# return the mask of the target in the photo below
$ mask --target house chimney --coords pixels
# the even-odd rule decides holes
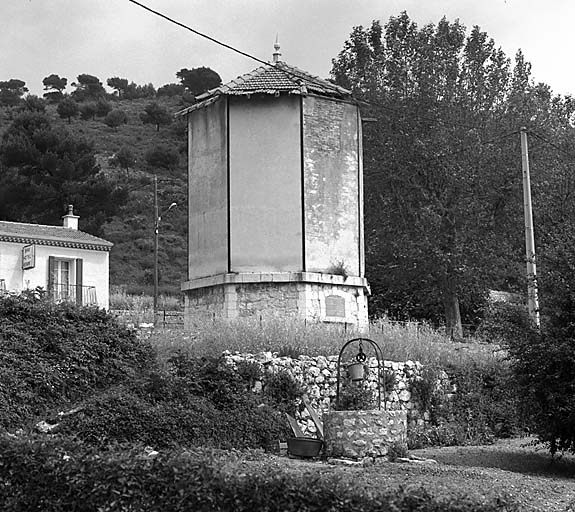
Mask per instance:
[[[63,227],[77,230],[78,228],[78,222],[79,216],[73,214],[73,205],[68,205],[68,213],[62,217],[63,219]]]

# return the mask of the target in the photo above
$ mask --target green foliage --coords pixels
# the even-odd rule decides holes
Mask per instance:
[[[303,396],[304,392],[303,386],[292,377],[290,373],[284,370],[274,371],[265,375],[264,395],[274,407],[281,411],[294,415],[298,404]]]
[[[420,449],[432,446],[460,446],[465,444],[465,435],[463,427],[455,421],[444,420],[440,420],[437,424],[412,426],[408,429],[407,442],[409,449]]]
[[[61,77],[56,74],[51,74],[43,79],[44,90],[48,91],[44,93],[44,99],[55,102],[59,102],[64,96],[63,92],[67,85],[67,78]]]
[[[59,219],[67,205],[72,204],[83,218],[83,228],[98,236],[102,223],[117,211],[125,199],[126,192],[98,173],[100,169],[96,164],[93,145],[84,139],[73,135],[63,128],[54,128],[48,115],[26,112],[18,116],[3,135],[0,156],[4,169],[0,177],[0,216],[9,220],[55,224],[54,219]],[[65,99],[57,107],[67,104]]]
[[[383,392],[390,392],[394,388],[396,380],[396,375],[395,371],[383,368],[380,373],[380,382]]]
[[[46,109],[46,101],[38,96],[28,94],[25,98],[22,105],[24,110],[32,112],[44,113]]]
[[[519,340],[531,338],[533,327],[525,305],[506,302],[495,302],[488,307],[484,315],[484,317],[475,335],[485,342],[492,343],[504,346],[512,340]]]
[[[156,91],[152,83],[145,84],[143,85],[139,85],[131,81],[127,88],[123,94],[123,98],[128,99],[145,99],[154,98],[156,95]]]
[[[429,413],[431,421],[436,422],[439,411],[443,401],[445,399],[442,395],[441,380],[441,371],[430,366],[426,366],[416,378],[411,383],[411,391],[414,398],[420,406],[422,411]]]
[[[519,407],[519,400],[514,378],[509,364],[502,362],[489,364],[467,364],[463,366],[448,366],[445,370],[456,390],[451,397],[431,396],[432,423],[436,430],[435,435],[452,440],[451,444],[484,444],[492,442],[497,438],[503,438],[518,435],[525,431],[527,425]]]
[[[390,461],[393,462],[397,461],[400,458],[404,458],[408,457],[408,448],[405,442],[395,441],[388,448],[387,456]]]
[[[547,443],[552,453],[559,451],[570,451],[575,453],[575,284],[574,278],[575,258],[575,237],[572,230],[568,233],[549,233],[552,246],[543,256],[541,280],[543,284],[542,292],[546,300],[542,301],[542,325],[540,331],[532,327],[524,336],[510,338],[508,346],[512,359],[513,372],[518,386],[518,396],[535,432],[543,442]]]
[[[221,78],[218,73],[208,67],[199,67],[190,69],[183,68],[176,73],[176,77],[180,79],[181,85],[195,97],[210,89],[217,87],[221,84]]]
[[[170,83],[171,84],[166,84],[157,89],[157,97],[165,96],[170,97],[177,96],[181,96],[184,91],[184,86],[180,84]]]
[[[573,400],[575,393],[575,350],[574,337],[558,336],[556,332],[544,331],[541,335],[522,340],[515,339],[510,344],[510,352],[514,358],[513,368],[524,410],[530,420],[535,432],[543,442],[547,443],[552,453],[563,450],[575,452],[575,404]]]
[[[106,125],[116,130],[120,126],[127,123],[128,119],[126,114],[123,110],[117,109],[109,112],[106,116],[104,121]]]
[[[127,79],[118,77],[107,78],[107,85],[113,89],[115,89],[120,99],[125,93],[128,88],[129,83]]]
[[[346,383],[340,388],[339,399],[335,405],[334,409],[343,411],[348,410],[372,410],[376,405],[376,400],[374,395],[374,391],[366,386],[352,383]]]
[[[166,145],[159,145],[152,147],[146,151],[144,157],[147,164],[153,168],[174,169],[177,165],[179,161],[179,156],[177,151]]]
[[[516,179],[520,135],[509,136],[523,124],[565,151],[571,150],[574,130],[570,120],[575,108],[571,99],[553,95],[548,86],[532,82],[530,66],[519,51],[513,63],[487,34],[476,26],[469,31],[458,21],[441,20],[436,24],[418,25],[404,12],[383,23],[375,20],[369,27],[355,27],[333,64],[332,75],[337,83],[352,90],[356,97],[366,100],[362,115],[376,120],[364,126],[366,269],[373,293],[369,312],[401,319],[425,319],[444,326],[458,338],[462,331],[461,322],[478,325],[489,288],[514,291],[522,288],[523,258],[521,180]],[[540,145],[530,155],[532,188],[537,191],[538,233],[568,232],[575,216],[572,200],[567,200],[570,171],[557,150],[548,145]],[[541,242],[546,247],[554,246],[543,234]]]
[[[12,79],[5,81],[0,81],[0,106],[14,106],[19,104],[24,93],[28,91],[28,87],[25,87],[26,83],[24,81],[17,79]]]
[[[104,310],[87,307],[79,307],[69,303],[55,304],[36,292],[19,295],[4,294],[0,296],[0,409],[0,428],[12,429],[24,426],[30,421],[68,403],[85,398],[95,392],[126,380],[151,364],[153,353],[149,346],[138,341],[134,333],[121,326]]]
[[[262,370],[260,364],[255,361],[240,361],[237,365],[236,371],[242,381],[246,382],[249,389],[253,388],[256,381],[261,381],[262,377]]]
[[[340,260],[340,261],[334,263],[327,269],[327,273],[330,274],[339,275],[345,277],[349,276],[348,275],[348,271],[344,260]]]
[[[167,370],[150,372],[141,378],[130,383],[107,391],[86,401],[82,412],[67,418],[62,422],[60,432],[103,447],[116,442],[144,443],[157,448],[171,446],[209,446],[228,449],[239,448],[259,448],[272,449],[279,439],[286,439],[289,435],[288,427],[283,416],[275,409],[276,400],[252,394],[250,380],[253,374],[238,373],[222,359],[193,359],[182,356],[173,357]]]
[[[133,153],[129,147],[124,146],[111,158],[110,163],[111,165],[119,167],[127,172],[128,172],[131,167],[133,167],[136,161]]]
[[[141,113],[140,116],[141,119],[144,124],[152,124],[156,126],[156,131],[159,131],[160,127],[161,126],[170,124],[172,121],[172,117],[167,110],[156,102],[148,103],[145,108],[145,112]]]
[[[94,103],[95,113],[96,117],[101,117],[106,118],[112,110],[112,106],[109,102],[102,98],[100,98]]]
[[[369,485],[369,480],[377,478],[375,474],[367,475],[368,483],[359,484],[350,472],[319,471],[315,468],[299,468],[295,471],[287,465],[278,465],[257,453],[225,453],[209,449],[197,449],[182,451],[163,451],[154,456],[146,455],[145,449],[140,446],[130,448],[115,446],[103,452],[82,444],[56,439],[45,440],[0,438],[0,466],[4,484],[0,489],[0,500],[6,509],[15,512],[77,510],[92,512],[107,510],[144,510],[149,512],[234,510],[238,512],[263,511],[349,511],[374,512],[384,510],[430,512],[511,512],[519,509],[507,497],[490,489],[470,495],[452,485],[434,485],[428,481],[419,486],[403,485],[404,476],[395,475],[391,485]]]
[[[76,101],[81,102],[91,100],[97,100],[106,97],[107,94],[100,80],[95,76],[87,74],[81,74],[77,76],[77,83],[72,84],[76,89],[71,95]]]
[[[81,105],[80,110],[80,116],[82,120],[86,120],[95,119],[97,110],[96,108],[96,104],[91,102],[89,102]]]
[[[71,118],[78,116],[79,112],[79,104],[70,97],[66,97],[58,103],[57,110],[58,115],[62,118],[68,120],[68,123],[71,123]]]
[[[445,370],[433,367],[424,367],[421,375],[412,382],[410,389],[415,400],[428,419],[428,424],[410,427],[408,434],[408,443],[411,448],[421,448],[427,446],[482,444],[492,443],[496,438],[504,438],[518,435],[525,431],[527,424],[525,418],[521,413],[514,378],[508,363],[503,361],[485,361],[481,363],[468,361],[464,364],[448,364]]]

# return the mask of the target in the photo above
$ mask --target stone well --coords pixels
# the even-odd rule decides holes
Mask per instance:
[[[351,411],[326,411],[323,416],[325,444],[325,455],[331,457],[362,458],[368,456],[378,457],[387,455],[389,445],[396,443],[405,443],[407,430],[407,412],[403,410],[355,410]]]

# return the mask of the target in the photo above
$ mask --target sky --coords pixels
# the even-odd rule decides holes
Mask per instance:
[[[573,0],[231,0],[137,0],[141,3],[201,32],[263,60],[271,60],[275,40],[278,35],[283,60],[320,77],[328,78],[332,62],[355,26],[368,26],[376,19],[384,22],[404,11],[420,26],[438,22],[444,15],[450,21],[457,19],[469,29],[478,24],[511,59],[520,48],[532,66],[532,74],[536,82],[546,82],[556,94],[575,94],[575,68],[572,57],[575,4]],[[0,19],[0,81],[15,78],[24,80],[31,94],[42,95],[42,79],[53,73],[74,82],[79,74],[95,75],[105,84],[108,78],[118,76],[141,85],[151,83],[157,88],[167,83],[177,83],[176,72],[183,68],[206,66],[218,72],[224,83],[259,66],[257,62],[229,50],[152,14],[128,0],[1,0]]]

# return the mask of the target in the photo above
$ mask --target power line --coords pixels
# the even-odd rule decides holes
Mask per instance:
[[[295,78],[308,80],[319,85],[323,85],[311,75],[307,74],[302,76],[290,70],[275,66],[274,64],[254,56],[195,29],[164,14],[149,7],[135,0],[128,0],[128,1],[149,12],[214,43],[268,67],[276,69],[287,75]],[[403,114],[404,112],[397,108],[391,107],[382,103],[366,100],[360,100],[352,96],[359,105],[361,103],[380,108],[396,114]],[[481,143],[481,145],[485,145],[490,144],[519,133],[519,131],[514,131]],[[432,158],[442,158],[465,152],[472,148],[468,147]],[[419,113],[416,117],[418,120],[437,121],[439,117],[426,116]],[[533,132],[530,132],[534,135],[560,151],[564,152],[566,151]],[[457,126],[477,130],[478,126],[459,122]]]
[[[575,154],[572,153],[559,146],[542,135],[534,131],[528,130],[527,133],[532,135],[538,139],[552,147],[570,158],[570,159],[575,161]]]
[[[151,8],[135,0],[127,0],[130,2],[153,14],[162,18],[193,33],[239,54],[265,65],[269,65],[271,64],[236,48],[190,27]]]
[[[324,84],[313,78],[316,78],[308,74],[304,76],[298,74],[293,71],[276,66],[272,63],[268,62],[236,48],[213,37],[199,31],[162,13],[151,8],[135,0],[128,0],[128,1],[153,14],[212,42],[241,55],[257,62],[263,65],[280,71],[287,75],[300,80],[302,79],[314,82],[318,85],[323,86]],[[352,96],[357,103],[362,103],[398,114],[404,113],[399,109],[395,109],[387,105],[367,100],[361,100]],[[427,116],[420,114],[417,117],[422,120],[437,121],[438,117]],[[459,122],[459,125],[471,129],[477,129],[476,125],[465,125]]]
[[[307,74],[304,76],[300,75],[292,70],[288,70],[276,66],[272,63],[263,60],[248,53],[234,47],[215,38],[201,32],[195,29],[145,5],[135,0],[127,0],[130,2],[155,15],[210,41],[232,51],[266,66],[280,71],[287,75],[295,78],[299,80],[307,80],[315,83],[319,86],[325,85],[321,83],[312,76]]]

